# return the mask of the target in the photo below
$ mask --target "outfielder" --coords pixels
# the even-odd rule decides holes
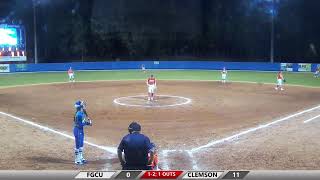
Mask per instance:
[[[84,132],[83,127],[88,125],[90,126],[92,125],[92,121],[89,119],[86,111],[85,102],[83,101],[77,101],[75,104],[76,112],[74,118],[74,126],[73,131],[75,139],[75,164],[79,164],[79,165],[83,164],[87,162],[84,158],[83,155],[83,148],[84,136]]]
[[[283,82],[285,81],[284,77],[281,71],[279,73],[278,71],[277,78],[277,84],[275,88],[276,90],[280,89],[282,92],[284,90],[283,86]]]
[[[227,75],[227,71],[225,67],[224,67],[222,71],[221,72],[221,81],[222,83],[226,83]]]
[[[148,101],[154,101],[155,93],[157,87],[156,84],[156,80],[152,74],[148,79],[146,83],[147,83],[148,89]]]
[[[142,71],[145,73],[146,73],[145,65],[143,63],[141,66]]]
[[[315,72],[314,75],[315,78],[318,78],[320,75],[320,65]]]
[[[74,72],[73,71],[71,67],[70,67],[68,71],[69,81],[70,82],[75,82]]]

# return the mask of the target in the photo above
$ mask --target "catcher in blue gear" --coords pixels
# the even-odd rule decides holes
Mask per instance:
[[[75,139],[75,164],[80,164],[78,165],[84,164],[87,162],[84,158],[83,156],[84,132],[83,127],[86,126],[90,126],[92,125],[92,121],[88,118],[88,115],[86,111],[86,105],[84,101],[77,101],[75,104],[76,112],[74,118],[74,126],[73,131]]]

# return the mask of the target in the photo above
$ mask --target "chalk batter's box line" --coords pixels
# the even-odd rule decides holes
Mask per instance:
[[[304,121],[303,123],[308,123],[317,119],[320,117],[320,115],[316,115],[318,116],[315,116],[311,118]]]

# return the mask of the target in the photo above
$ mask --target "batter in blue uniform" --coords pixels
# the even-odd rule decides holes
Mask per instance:
[[[76,112],[74,118],[74,126],[73,131],[75,139],[75,164],[79,164],[80,165],[86,163],[86,161],[83,156],[83,148],[84,136],[84,132],[83,127],[89,125],[91,126],[92,124],[91,120],[88,118],[87,117],[86,109],[85,107],[85,103],[82,101],[77,101],[75,104]]]
[[[123,170],[148,170],[151,168],[148,165],[152,164],[154,156],[154,147],[151,143],[149,138],[146,136],[140,133],[141,131],[141,127],[138,123],[134,122],[130,124],[128,128],[129,134],[124,137],[123,138],[118,147],[118,157],[121,163]],[[122,153],[124,153],[124,158],[123,160]],[[149,153],[150,157],[149,159],[148,155]]]

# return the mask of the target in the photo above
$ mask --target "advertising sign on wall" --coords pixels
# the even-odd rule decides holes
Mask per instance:
[[[281,70],[284,71],[293,71],[293,64],[291,63],[281,63]]]
[[[16,67],[15,68],[17,72],[20,72],[27,71],[27,64],[17,64],[15,65]]]
[[[25,56],[12,56],[14,57],[10,56],[0,56],[0,61],[4,62],[8,62],[11,61],[9,62],[20,61],[27,61],[27,57]]]
[[[299,72],[311,72],[311,64],[301,63],[299,63],[298,66],[299,66],[298,69]]]
[[[9,64],[0,64],[0,72],[10,72],[10,68]]]

